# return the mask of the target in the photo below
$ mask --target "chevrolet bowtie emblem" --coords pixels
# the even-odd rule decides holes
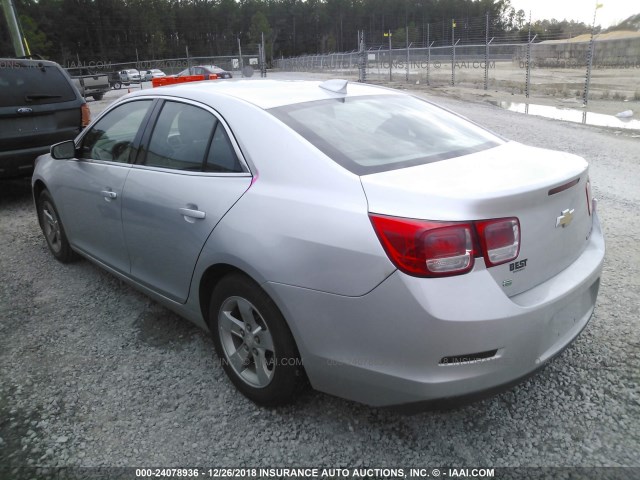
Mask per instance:
[[[562,211],[562,215],[556,218],[556,228],[560,226],[565,227],[571,223],[575,209],[566,209]]]

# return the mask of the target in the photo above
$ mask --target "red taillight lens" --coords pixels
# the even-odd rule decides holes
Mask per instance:
[[[414,276],[430,277],[454,275],[465,273],[473,268],[475,252],[473,237],[473,228],[471,223],[434,222],[370,214],[373,227],[390,259],[401,271]]]
[[[473,222],[475,224],[487,267],[499,265],[515,259],[519,255],[520,239],[520,226],[517,218],[507,218]]]
[[[402,271],[410,275],[424,277],[437,277],[463,274],[472,270],[475,257],[484,256],[486,266],[491,267],[514,260],[519,255],[520,239],[520,226],[517,217],[470,222],[437,222],[370,214],[370,219],[375,231],[391,261]]]

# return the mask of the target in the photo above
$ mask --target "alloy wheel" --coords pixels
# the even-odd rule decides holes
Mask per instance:
[[[253,387],[264,388],[271,382],[275,369],[275,353],[272,336],[263,317],[254,305],[246,299],[238,296],[233,296],[226,299],[219,310],[218,323],[220,338],[225,357],[234,371],[244,382]]]

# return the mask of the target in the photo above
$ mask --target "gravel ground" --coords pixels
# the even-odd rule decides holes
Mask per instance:
[[[359,405],[309,390],[295,405],[271,410],[254,406],[234,389],[213,357],[213,345],[208,335],[88,262],[63,265],[54,260],[38,227],[27,180],[0,182],[0,477],[14,478],[16,468],[27,466],[351,466],[490,466],[640,466],[640,325],[640,216],[640,140],[626,133],[519,115],[484,104],[440,98],[436,101],[516,141],[580,154],[591,162],[591,177],[607,239],[608,251],[597,309],[592,321],[576,342],[542,372],[505,393],[455,410],[426,412],[411,416]],[[90,102],[97,111],[123,92],[110,92],[102,102]]]

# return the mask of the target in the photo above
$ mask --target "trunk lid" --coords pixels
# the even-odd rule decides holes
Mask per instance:
[[[526,146],[512,141],[500,146],[477,153],[424,165],[362,176],[361,181],[368,200],[370,213],[418,219],[442,221],[467,221],[509,217],[519,218],[521,235],[519,256],[514,261],[487,269],[510,297],[527,290],[554,276],[575,261],[586,246],[592,228],[592,216],[587,195],[588,166],[585,160],[575,155]],[[476,258],[476,265],[484,263],[482,258]]]

